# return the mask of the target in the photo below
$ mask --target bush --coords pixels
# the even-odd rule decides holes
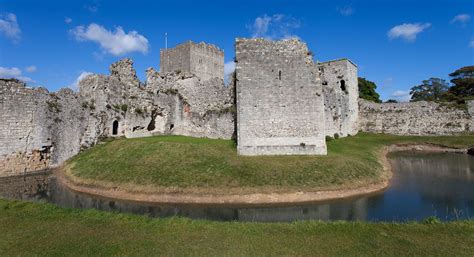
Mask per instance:
[[[334,134],[334,139],[339,139],[339,134],[337,133]]]

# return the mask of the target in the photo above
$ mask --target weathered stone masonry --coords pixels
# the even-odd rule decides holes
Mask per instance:
[[[325,132],[326,136],[334,137],[337,136],[344,137],[348,135],[355,135],[358,131],[358,116],[359,112],[358,101],[358,85],[357,66],[347,59],[338,60],[318,63],[318,68],[320,72],[321,76],[324,98],[325,120]]]
[[[80,106],[80,101],[75,93],[69,89],[62,89],[55,93],[50,93],[44,88],[33,89],[25,87],[25,83],[15,80],[5,80],[1,79],[0,85],[0,174],[15,174],[28,171],[41,170],[54,165],[60,164],[73,155],[79,153],[82,133],[86,125],[81,118],[85,116],[84,111]]]
[[[316,66],[306,45],[298,40],[271,41],[260,39],[236,39],[237,107],[237,121],[238,153],[245,155],[305,154],[326,154],[326,148],[324,128],[324,111],[322,85]]]
[[[375,103],[360,99],[359,102],[360,106],[360,110],[359,114],[360,122],[359,126],[361,131],[376,133],[382,133],[400,135],[448,135],[474,132],[473,122],[474,112],[474,101],[468,101],[468,110],[464,110],[446,106],[437,103],[424,101],[404,103]]]
[[[0,177],[35,171],[59,165],[82,149],[87,148],[97,143],[102,137],[115,136],[139,137],[164,134],[188,135],[188,136],[230,139],[234,132],[233,93],[232,89],[224,86],[223,79],[213,78],[203,81],[194,74],[183,72],[160,73],[150,68],[147,72],[147,79],[145,83],[138,81],[131,59],[124,59],[110,66],[110,75],[90,75],[79,83],[79,94],[69,89],[62,89],[56,93],[50,93],[44,88],[31,89],[20,81],[0,78]]]
[[[214,78],[224,79],[224,52],[215,46],[201,42],[197,44],[191,41],[189,41],[170,49],[161,49],[160,54],[160,68],[162,73],[177,71],[193,73],[203,81],[204,81]]]

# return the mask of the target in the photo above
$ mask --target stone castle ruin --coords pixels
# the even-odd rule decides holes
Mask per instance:
[[[137,78],[132,60],[124,59],[112,64],[108,75],[93,74],[80,81],[78,93],[68,89],[51,92],[44,88],[29,88],[24,83],[14,79],[0,79],[0,177],[41,170],[60,165],[69,158],[99,142],[102,138],[124,136],[129,138],[159,135],[181,135],[212,138],[237,139],[238,151],[241,155],[327,154],[325,137],[342,137],[355,134],[359,131],[400,134],[446,134],[471,132],[474,108],[471,102],[469,110],[456,110],[426,102],[403,104],[374,104],[358,99],[357,66],[347,59],[324,62],[313,62],[314,58],[304,42],[297,40],[268,41],[263,39],[236,39],[236,70],[228,87],[224,83],[224,52],[210,44],[188,42],[160,52],[160,72],[150,67],[146,72],[146,79],[143,83]]]

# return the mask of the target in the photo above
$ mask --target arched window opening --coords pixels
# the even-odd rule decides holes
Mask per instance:
[[[112,131],[112,135],[117,135],[118,133],[118,131],[119,123],[116,119],[113,123]]]
[[[340,87],[342,91],[347,92],[347,89],[345,84],[345,80],[341,80],[340,83]]]
[[[280,69],[279,74],[279,80],[281,80],[281,75],[282,73]]]

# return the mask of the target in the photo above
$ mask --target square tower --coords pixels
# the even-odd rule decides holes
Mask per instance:
[[[358,118],[359,108],[358,101],[359,97],[358,84],[358,67],[351,61],[345,58],[336,60],[318,63],[318,67],[320,72],[325,100],[325,117],[326,121],[325,128],[327,136],[333,137],[337,134],[338,136],[343,137],[350,135],[354,135],[358,133]]]
[[[237,122],[238,152],[242,155],[323,155],[327,153],[325,138],[323,93],[319,73],[306,44],[296,39],[276,41],[270,41],[263,39],[237,39],[235,44],[236,52],[236,78]]]
[[[201,79],[201,81],[205,81],[214,78],[224,79],[224,52],[215,46],[213,45],[202,42],[197,44],[191,41],[188,41],[173,48],[165,49],[160,49],[160,72],[166,73],[167,72],[174,72],[176,71],[189,72],[195,75]]]

